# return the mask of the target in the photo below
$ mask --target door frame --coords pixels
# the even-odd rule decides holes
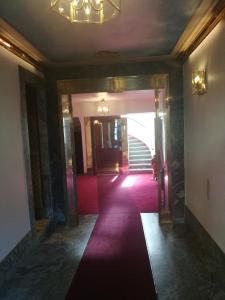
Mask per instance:
[[[166,126],[166,157],[168,173],[168,199],[166,199],[167,203],[166,204],[167,210],[165,211],[163,206],[159,205],[160,210],[159,213],[159,218],[161,223],[172,223],[172,209],[173,205],[172,201],[171,182],[171,141],[170,118],[170,108],[169,85],[169,74],[153,74],[149,75],[120,76],[110,77],[81,79],[61,80],[57,80],[57,86],[59,102],[59,108],[60,106],[61,98],[63,95],[67,95],[71,101],[70,106],[72,109],[72,94],[83,93],[109,92],[113,93],[126,91],[139,90],[147,90],[151,89],[156,91],[156,99],[155,97],[156,107],[156,118],[158,113],[157,104],[158,101],[157,96],[158,92],[157,91],[164,90],[165,95],[165,99],[164,112],[166,116],[165,122]],[[159,196],[159,201],[161,204],[161,200]],[[159,181],[159,185],[161,184]]]
[[[26,91],[26,85],[29,84],[36,88],[37,94],[38,123],[39,131],[39,139],[41,152],[40,152],[42,164],[44,166],[41,171],[41,177],[43,192],[43,200],[45,204],[45,213],[46,217],[49,221],[49,223],[46,223],[46,227],[47,227],[54,217],[53,212],[53,204],[51,183],[50,164],[48,142],[47,117],[47,102],[44,78],[40,76],[40,77],[29,71],[20,66],[19,67],[19,79],[20,93],[21,115],[22,134],[25,165],[25,172],[27,187],[29,214],[30,224],[31,228],[31,232],[34,237],[37,236],[37,233],[35,221],[34,198],[33,192],[32,181],[31,163],[30,156],[30,146],[28,126],[27,98]],[[46,228],[43,228],[44,231]]]

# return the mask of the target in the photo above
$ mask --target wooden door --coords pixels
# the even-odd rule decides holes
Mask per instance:
[[[119,115],[114,117],[104,117],[92,118],[92,129],[93,149],[94,155],[95,173],[100,174],[98,173],[107,174],[119,173],[122,165],[122,121]]]

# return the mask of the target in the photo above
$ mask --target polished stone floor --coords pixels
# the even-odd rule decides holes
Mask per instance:
[[[187,232],[183,224],[171,229],[159,226],[157,214],[142,214],[142,220],[153,273],[154,278],[159,300],[225,300],[225,287],[221,286],[220,282],[213,279],[213,266],[208,267],[207,261],[201,259],[201,253],[198,248],[198,243],[191,233]],[[60,227],[46,240],[38,247],[32,251],[28,257],[22,257],[21,261],[15,269],[13,274],[5,278],[4,282],[0,283],[0,300],[62,300],[64,299],[74,274],[77,268],[97,218],[97,216],[83,216],[80,220],[80,225],[76,228]]]
[[[225,300],[225,287],[219,281],[214,279],[215,267],[201,252],[198,242],[191,232],[186,231],[185,225],[180,224],[172,229],[167,227],[160,227],[158,221],[158,214],[142,214],[142,221],[148,250],[156,288],[159,300]]]
[[[64,299],[68,290],[73,277],[80,261],[89,238],[98,216],[90,215],[80,217],[79,227],[73,228],[65,227],[63,226],[58,228],[54,234],[46,240],[39,246],[31,252],[29,256],[21,258],[21,261],[15,269],[13,274],[6,278],[4,282],[0,283],[0,300],[60,300]]]

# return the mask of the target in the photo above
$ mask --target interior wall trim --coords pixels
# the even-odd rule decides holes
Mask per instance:
[[[118,92],[135,90],[164,89],[168,89],[168,74],[153,74],[149,75],[123,76],[108,77],[96,78],[92,78],[65,80],[58,80],[57,82],[58,92],[60,95],[82,93],[88,93],[99,92],[100,89],[103,92],[117,93]]]
[[[49,67],[67,67],[87,65],[95,65],[116,64],[135,63],[150,62],[167,61],[173,59],[173,55],[169,54],[168,55],[144,56],[137,56],[133,57],[128,55],[123,55],[116,57],[109,57],[111,56],[105,57],[93,57],[93,58],[74,61],[55,62],[51,62],[49,63]]]
[[[0,38],[1,38],[11,45],[11,47],[5,47],[8,51],[12,52],[24,60],[36,66],[44,65],[45,64],[49,63],[48,59],[37,49],[19,33],[11,26],[2,19],[0,17]]]
[[[184,62],[189,56],[199,45],[208,35],[220,21],[224,18],[225,14],[225,0],[203,0],[193,17],[191,19],[185,30],[179,39],[172,51],[171,55],[175,58],[179,59]]]
[[[53,220],[54,216],[53,209],[52,190],[52,186],[50,170],[49,151],[48,139],[47,122],[47,100],[45,92],[45,83],[44,79],[40,78],[34,74],[20,66],[18,67],[19,74],[20,95],[21,115],[22,134],[23,142],[23,147],[25,163],[25,168],[27,187],[28,202],[30,223],[31,227],[31,231],[34,236],[37,235],[35,220],[34,203],[34,199],[32,181],[32,176],[30,154],[30,146],[28,126],[27,103],[27,96],[26,85],[29,84],[36,88],[37,94],[37,105],[38,125],[39,133],[40,153],[42,165],[41,172],[41,179],[42,183],[43,193],[42,199],[45,205],[44,218],[49,220],[49,222]],[[46,227],[49,226],[47,222]]]

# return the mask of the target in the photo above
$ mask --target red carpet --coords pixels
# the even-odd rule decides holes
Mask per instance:
[[[77,176],[77,182],[76,180],[77,188],[78,206],[78,210],[80,214],[97,214],[99,211],[99,202],[98,191],[97,176]]]
[[[101,187],[99,191],[99,204],[100,214],[93,231],[77,271],[71,284],[66,300],[89,300],[93,299],[100,300],[151,300],[156,299],[155,291],[147,250],[139,210],[140,203],[137,204],[137,200],[132,188],[136,182],[136,175],[132,175],[130,180],[130,176],[120,176],[115,179],[114,176],[99,176],[98,183]]]
[[[132,205],[140,212],[158,212],[157,187],[157,182],[152,179],[152,174],[136,174],[134,175],[117,175],[93,176],[78,176],[77,179],[78,203],[78,209],[80,214],[95,214],[104,211],[104,206],[107,202],[107,198],[115,188],[117,197],[120,193],[125,194],[130,191],[131,195]],[[114,199],[115,203],[113,205],[114,211],[119,204],[117,211],[121,212],[120,210],[124,203],[118,203],[118,199]],[[103,204],[101,200],[105,196],[104,202]],[[127,206],[130,206],[130,201]]]

